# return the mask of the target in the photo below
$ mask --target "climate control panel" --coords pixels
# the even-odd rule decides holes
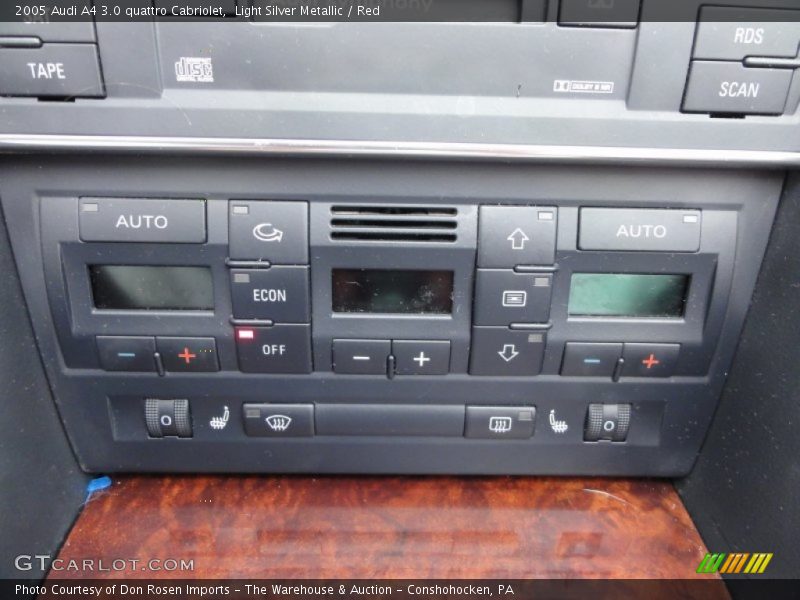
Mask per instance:
[[[777,175],[749,172],[600,169],[513,169],[507,165],[397,165],[377,178],[368,164],[222,163],[186,159],[170,164],[65,163],[53,157],[49,169],[60,184],[42,190],[38,168],[22,161],[8,178],[2,197],[21,277],[54,392],[79,457],[87,470],[348,472],[677,474],[689,468],[711,416],[747,305],[770,224],[763,207],[774,208],[781,180]],[[446,178],[453,194],[437,192]]]

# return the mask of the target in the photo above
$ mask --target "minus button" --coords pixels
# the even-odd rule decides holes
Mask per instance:
[[[386,376],[387,372],[386,360],[390,353],[391,341],[385,340],[339,339],[334,339],[332,349],[333,371],[338,374],[363,375],[381,375]]]

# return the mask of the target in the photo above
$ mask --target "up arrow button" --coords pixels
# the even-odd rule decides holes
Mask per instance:
[[[555,257],[557,211],[556,207],[518,206],[481,206],[479,214],[478,268],[503,268],[508,269],[521,266],[553,265]]]
[[[521,229],[517,228],[507,239],[511,242],[512,250],[524,250],[525,242],[529,241],[530,239]]]

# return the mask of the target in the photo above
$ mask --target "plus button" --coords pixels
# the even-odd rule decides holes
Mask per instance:
[[[196,358],[197,354],[191,353],[188,347],[184,347],[183,352],[177,355],[180,358],[184,360],[187,365],[190,364],[192,359]]]
[[[431,358],[426,356],[424,352],[420,352],[419,356],[415,357],[413,360],[418,363],[419,367],[424,367],[426,363],[431,361]]]
[[[661,363],[652,352],[646,359],[642,360],[642,364],[645,365],[648,370],[657,365]]]

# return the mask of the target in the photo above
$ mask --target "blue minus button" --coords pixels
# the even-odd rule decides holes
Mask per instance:
[[[622,353],[622,344],[613,342],[567,342],[561,369],[561,375],[588,377],[598,377],[611,378],[618,360]]]
[[[106,371],[156,372],[155,353],[155,338],[147,336],[97,336],[96,341],[100,366]]]

